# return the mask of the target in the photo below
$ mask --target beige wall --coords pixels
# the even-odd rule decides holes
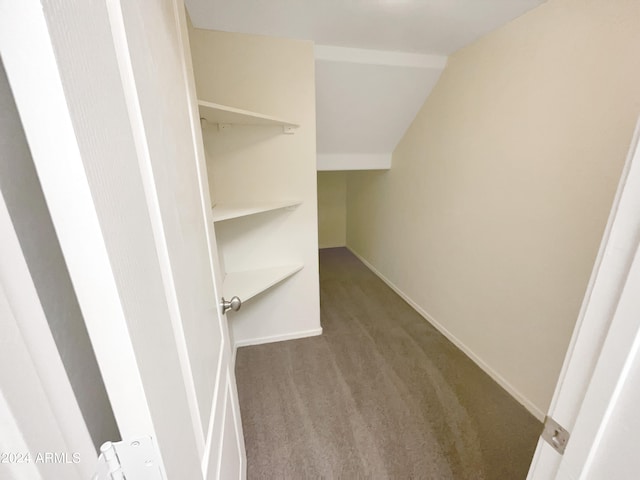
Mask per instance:
[[[347,172],[343,171],[329,171],[327,172],[318,172],[317,179],[318,198],[319,248],[326,248],[346,246],[346,188]]]
[[[521,401],[539,415],[548,407],[598,248],[640,106],[640,3],[636,0],[552,0],[453,55],[440,80],[395,151],[389,172],[349,173],[347,244],[376,268]]]

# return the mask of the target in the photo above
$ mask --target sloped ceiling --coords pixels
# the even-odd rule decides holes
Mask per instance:
[[[187,0],[186,4],[194,26],[200,28],[312,40],[318,44],[393,51],[447,55],[540,4],[543,0]]]
[[[391,160],[391,153],[431,91],[446,63],[446,56],[403,54],[336,47],[316,46],[316,103],[318,168],[322,170],[373,168],[388,168]]]
[[[316,43],[317,139],[319,169],[389,168],[392,152],[433,87],[445,65],[448,55],[540,4],[542,0],[244,0],[185,0],[194,27],[199,28],[311,40]]]

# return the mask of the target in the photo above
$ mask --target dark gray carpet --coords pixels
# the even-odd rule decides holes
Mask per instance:
[[[294,479],[323,478],[516,480],[525,478],[542,425],[535,418],[344,248],[320,250],[321,312],[324,335],[317,337],[238,349],[236,369],[248,462],[248,479]]]

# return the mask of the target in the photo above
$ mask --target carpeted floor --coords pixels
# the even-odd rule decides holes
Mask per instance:
[[[430,479],[517,480],[525,478],[542,425],[487,375],[372,273],[345,248],[320,250],[322,336],[305,339],[242,348],[238,350],[236,369],[248,462],[248,479]]]

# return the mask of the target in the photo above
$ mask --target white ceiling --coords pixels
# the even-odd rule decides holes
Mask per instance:
[[[193,25],[198,28],[310,40],[316,43],[316,96],[318,169],[323,170],[375,168],[389,168],[393,151],[436,83],[446,64],[448,55],[544,2],[544,0],[185,0]]]
[[[185,0],[194,27],[200,28],[312,40],[318,44],[419,53],[450,54],[545,1],[543,0]]]
[[[413,55],[409,59],[395,53],[391,54],[376,51],[316,46],[316,101],[317,123],[317,153],[390,153],[413,120],[438,78],[446,63],[446,56]]]

